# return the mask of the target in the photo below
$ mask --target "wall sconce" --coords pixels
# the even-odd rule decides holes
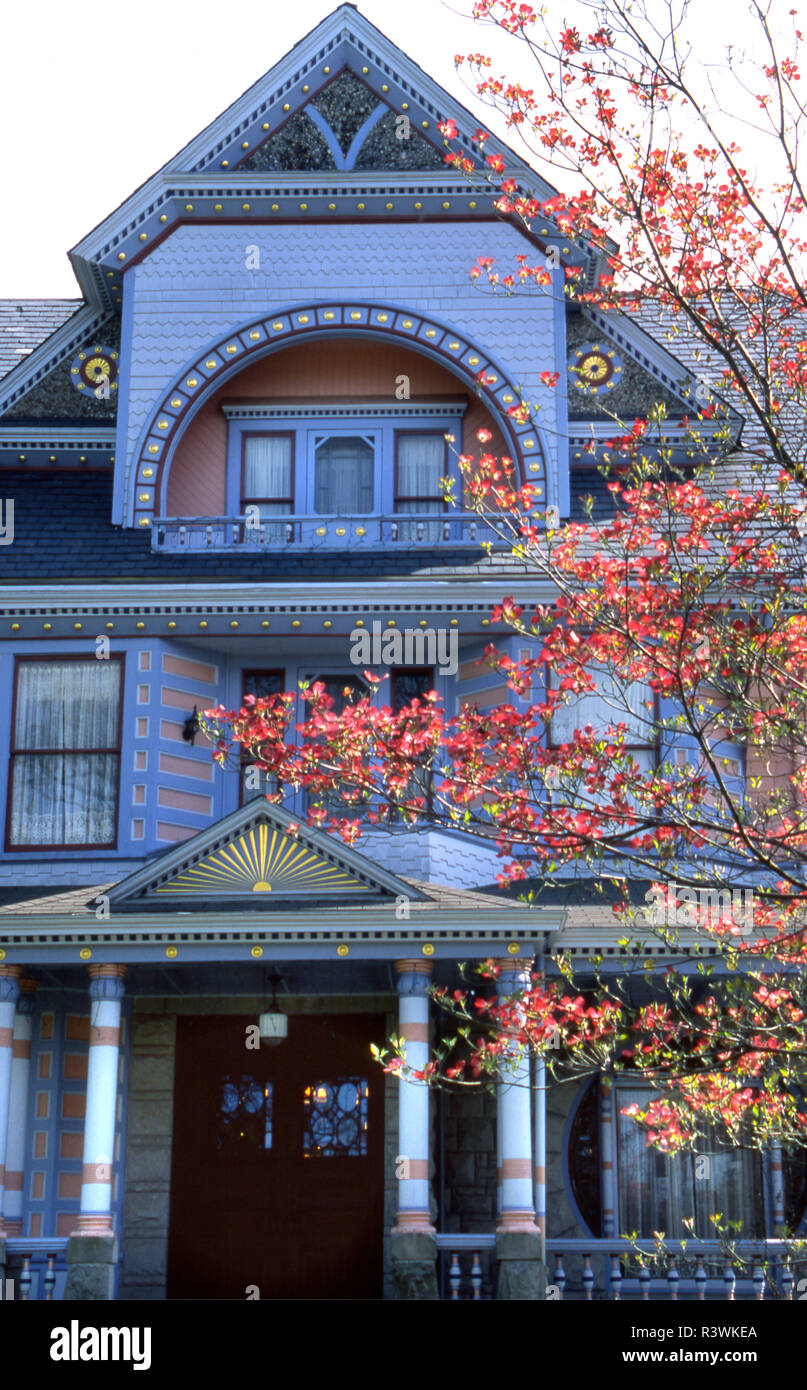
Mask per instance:
[[[200,728],[200,724],[196,705],[194,706],[192,714],[188,715],[184,723],[182,731],[182,738],[193,746],[195,737]]]

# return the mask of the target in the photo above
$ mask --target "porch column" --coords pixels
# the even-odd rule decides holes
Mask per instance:
[[[20,979],[13,1033],[9,1104],[9,1116],[5,1158],[5,1202],[4,1215],[7,1236],[23,1235],[22,1221],[26,1135],[30,1084],[31,1046],[36,980]]]
[[[4,1289],[6,1266],[6,1228],[4,1222],[5,1157],[9,1122],[9,1107],[14,1024],[16,1005],[19,994],[19,978],[22,967],[14,965],[0,965],[0,1280]]]
[[[399,1299],[420,1301],[437,1299],[435,1230],[431,1223],[429,1180],[429,1088],[426,1084],[398,1078],[399,1165],[397,1222],[392,1232],[392,1256]],[[399,1015],[398,1034],[405,1043],[407,1064],[417,1069],[424,1068],[429,1059],[429,998],[427,992],[432,966],[430,961],[419,959],[396,962]]]
[[[534,1185],[536,1220],[541,1239],[542,1260],[545,1260],[545,1242],[547,1234],[546,1215],[547,1211],[546,1161],[547,1124],[546,1120],[547,1102],[547,1071],[545,1057],[541,1055],[535,1057],[534,1068],[534,1087],[535,1095],[534,1118]],[[542,988],[545,983],[545,960],[541,956],[537,963],[537,977]]]
[[[604,1237],[612,1237],[616,1234],[617,1218],[615,1158],[616,1143],[614,1094],[612,1078],[606,1074],[601,1074],[599,1089],[599,1141],[600,1145],[602,1233]]]
[[[525,1053],[512,1068],[508,1066],[497,1083],[501,1173],[501,1206],[496,1235],[496,1253],[499,1264],[496,1298],[511,1300],[533,1300],[543,1298],[545,1289],[544,1269],[541,1260],[541,1235],[535,1220],[533,1192],[533,1164],[530,1065],[529,1053]],[[494,962],[499,968],[497,987],[500,1003],[531,985],[531,965],[508,958]]]
[[[111,1216],[112,1173],[116,1116],[121,1003],[124,993],[125,965],[88,966],[90,978],[91,1019],[80,1208],[78,1218],[67,1247],[68,1274],[64,1297],[71,1300],[107,1300],[113,1298],[114,1268],[117,1257],[117,1244]]]

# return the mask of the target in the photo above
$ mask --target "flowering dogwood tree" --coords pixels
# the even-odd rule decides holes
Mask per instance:
[[[488,987],[436,992],[456,1025],[420,1078],[444,1085],[479,1084],[528,1046],[558,1078],[589,1070],[626,1071],[655,1083],[659,1097],[635,1115],[653,1144],[670,1151],[692,1144],[705,1125],[720,1122],[730,1142],[807,1144],[805,1029],[807,944],[807,581],[805,572],[807,327],[803,224],[805,199],[796,156],[804,133],[797,17],[753,1],[755,62],[744,53],[720,70],[695,63],[687,51],[688,6],[611,0],[590,7],[592,26],[552,31],[545,16],[514,0],[476,0],[475,17],[512,35],[515,63],[529,66],[523,82],[497,76],[483,53],[456,59],[536,157],[561,172],[564,191],[541,203],[504,173],[501,156],[485,156],[486,132],[476,132],[476,159],[457,149],[454,123],[443,124],[447,161],[476,180],[484,173],[499,213],[530,231],[534,253],[500,267],[483,254],[469,271],[483,293],[555,293],[605,314],[631,313],[666,336],[699,382],[684,418],[672,422],[663,403],[628,421],[600,406],[613,432],[588,446],[613,498],[611,515],[562,525],[508,458],[459,456],[466,502],[545,588],[547,600],[528,607],[506,595],[491,616],[500,632],[520,634],[531,653],[517,661],[491,644],[484,660],[505,678],[514,698],[491,710],[446,710],[432,691],[396,710],[381,697],[354,699],[338,714],[321,684],[303,690],[307,718],[297,723],[292,693],[207,712],[204,726],[220,762],[243,750],[276,785],[275,800],[304,789],[310,821],[356,842],[366,824],[426,821],[497,841],[503,886],[521,884],[538,903],[542,884],[566,881],[572,873],[617,886],[614,911],[624,923],[625,970],[575,984],[569,965],[504,1003]],[[556,273],[558,235],[601,252],[604,273],[591,285],[572,267]],[[732,136],[741,118],[751,125],[765,179],[753,175]],[[667,947],[662,967],[629,948],[653,932]],[[406,1069],[396,1047],[383,1055],[388,1069]],[[637,968],[652,1002],[636,1003]]]

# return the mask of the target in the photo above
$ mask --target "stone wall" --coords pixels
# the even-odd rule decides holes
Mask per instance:
[[[123,1299],[161,1300],[165,1298],[169,1213],[176,1015],[135,1012],[132,1016],[131,1052],[126,1149],[126,1180],[121,1241],[122,1261],[118,1298]]]

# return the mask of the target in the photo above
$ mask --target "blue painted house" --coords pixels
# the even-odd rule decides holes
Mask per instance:
[[[490,191],[447,169],[438,123],[453,118],[468,153],[478,121],[355,10],[343,4],[71,251],[80,298],[0,303],[0,698],[6,711],[0,767],[4,844],[0,870],[0,1263],[30,1298],[221,1298],[542,1297],[544,1274],[581,1295],[617,1274],[603,1242],[623,1229],[674,1231],[688,1203],[692,1172],[645,1153],[622,1121],[612,1091],[596,1081],[533,1096],[524,1084],[458,1100],[383,1076],[368,1050],[392,1031],[407,1037],[411,1059],[425,1058],[437,1027],[426,986],[457,979],[457,962],[493,956],[504,960],[503,989],[559,943],[579,958],[600,947],[611,916],[558,900],[532,910],[495,890],[497,859],[480,841],[426,828],[369,831],[355,851],[319,831],[287,832],[304,805],[269,806],[249,768],[218,769],[194,728],[194,711],[323,679],[334,693],[363,686],[351,631],[410,633],[381,698],[399,702],[435,685],[446,701],[492,706],[514,696],[477,661],[491,636],[490,609],[514,585],[525,602],[541,594],[502,551],[483,552],[480,522],[444,505],[438,480],[454,467],[447,432],[472,454],[480,427],[564,517],[589,493],[604,507],[603,485],[581,444],[609,431],[592,398],[608,388],[616,408],[635,412],[662,398],[672,418],[685,414],[688,372],[639,327],[570,309],[557,284],[509,299],[482,294],[467,273],[480,254],[505,263],[537,246],[596,280],[603,267],[591,248],[567,243],[550,223],[534,238],[493,208]],[[727,1156],[718,1189],[765,1234],[784,1201],[777,1166]],[[493,138],[518,185],[548,198],[542,179]],[[445,661],[413,634],[443,632]],[[523,397],[534,409],[522,422],[509,409]],[[541,385],[544,371],[562,373],[558,391]]]

